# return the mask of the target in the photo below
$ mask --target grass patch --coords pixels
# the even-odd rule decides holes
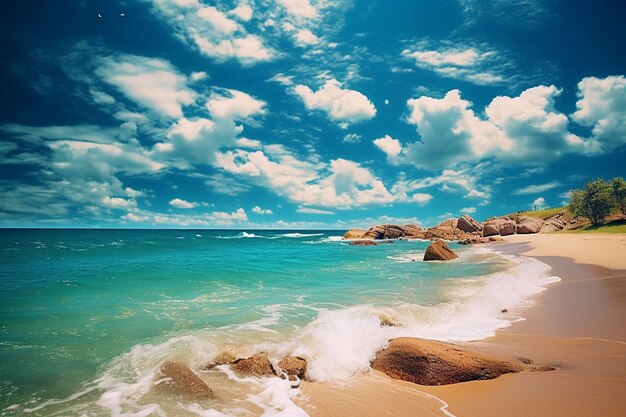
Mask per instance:
[[[626,234],[626,219],[618,219],[602,225],[596,226],[587,226],[576,229],[565,231],[568,233],[595,233],[614,234],[618,234],[622,233]]]
[[[545,219],[561,213],[563,213],[566,220],[571,220],[573,217],[569,211],[567,206],[562,206],[564,207],[559,207],[541,210],[529,211],[522,211],[510,214],[507,216],[516,221],[518,217],[521,216],[535,217]]]

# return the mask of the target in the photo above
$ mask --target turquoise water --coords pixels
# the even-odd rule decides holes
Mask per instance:
[[[426,263],[420,261],[428,242],[400,242],[372,247],[353,247],[337,240],[341,232],[333,231],[133,230],[4,230],[0,232],[0,408],[3,415],[262,415],[257,406],[244,403],[249,395],[259,392],[269,382],[260,380],[224,393],[219,400],[194,406],[153,398],[149,391],[150,378],[166,358],[180,358],[199,370],[224,348],[245,354],[263,350],[277,356],[296,353],[309,359],[309,380],[344,379],[367,368],[372,355],[390,337],[407,334],[444,340],[477,340],[508,324],[512,318],[499,316],[499,307],[522,305],[544,282],[506,282],[519,261],[488,251],[460,249],[461,259],[448,263]],[[220,370],[202,376],[215,383],[238,384],[237,377]],[[379,317],[390,318],[399,325],[391,328],[380,327]],[[497,285],[496,293],[509,292],[502,300],[484,292]],[[546,279],[545,270],[534,270],[536,280]]]

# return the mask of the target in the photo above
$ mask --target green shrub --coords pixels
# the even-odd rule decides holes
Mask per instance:
[[[588,182],[582,190],[572,190],[569,208],[570,212],[574,215],[588,218],[594,226],[602,224],[605,218],[612,210],[616,205],[613,189],[611,184],[601,179]]]
[[[612,181],[612,186],[614,199],[617,206],[623,215],[626,215],[626,180],[620,177],[615,177]]]

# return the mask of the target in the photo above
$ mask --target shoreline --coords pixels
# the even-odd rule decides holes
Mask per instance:
[[[626,235],[561,234],[510,235],[494,248],[505,253],[533,257],[551,266],[553,275],[561,277],[561,282],[550,285],[546,291],[534,297],[535,304],[524,310],[524,320],[512,323],[510,327],[497,331],[495,336],[479,341],[457,344],[479,351],[514,360],[530,359],[538,366],[553,366],[554,372],[527,372],[502,376],[488,381],[476,381],[438,387],[428,387],[391,379],[376,372],[358,377],[354,383],[341,387],[323,383],[305,383],[302,389],[305,398],[300,405],[313,417],[346,415],[411,417],[416,415],[469,417],[488,416],[621,416],[626,406],[626,297]]]

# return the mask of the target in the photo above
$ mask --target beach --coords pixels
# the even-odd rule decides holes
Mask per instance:
[[[556,368],[549,372],[527,372],[505,375],[493,380],[470,382],[438,387],[427,387],[390,379],[376,372],[361,377],[353,384],[342,386],[311,383],[305,385],[303,406],[311,416],[357,415],[362,416],[413,416],[417,415],[480,416],[622,416],[626,405],[626,276],[626,235],[560,234],[515,235],[506,237],[504,242],[493,246],[505,252],[534,257],[552,266],[552,274],[561,277],[561,282],[550,285],[547,291],[535,297],[535,305],[523,311],[525,319],[497,332],[495,336],[479,341],[459,344],[478,351],[495,354],[512,361],[531,360],[535,366]]]

